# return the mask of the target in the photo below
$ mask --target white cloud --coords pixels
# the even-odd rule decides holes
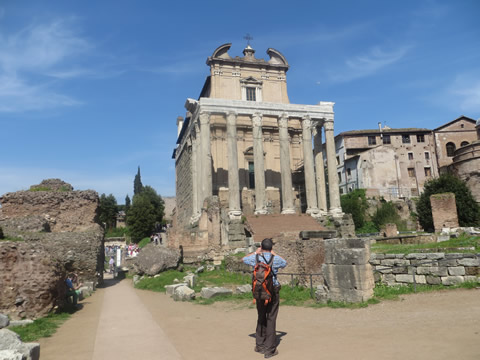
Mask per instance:
[[[47,24],[31,25],[15,33],[7,34],[0,32],[0,88],[0,112],[20,112],[64,106],[71,106],[80,104],[81,102],[59,92],[55,87],[59,82],[51,80],[65,79],[84,75],[85,71],[68,63],[91,49],[91,45],[74,31],[74,18],[59,20]]]
[[[446,94],[449,99],[449,103],[453,102],[462,112],[480,113],[480,74],[461,74],[456,77],[452,85],[448,89]]]
[[[345,61],[344,66],[336,71],[335,73],[331,72],[330,75],[330,80],[336,82],[346,82],[360,78],[370,76],[375,74],[379,71],[399,61],[407,54],[411,47],[409,46],[402,46],[398,48],[387,51],[378,46],[374,46],[367,54],[359,55]]]

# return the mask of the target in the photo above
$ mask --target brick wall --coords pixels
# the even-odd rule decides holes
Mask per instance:
[[[193,191],[191,166],[191,147],[184,146],[181,153],[176,162],[176,208],[177,224],[180,226],[188,225],[193,211],[193,204],[192,191]]]

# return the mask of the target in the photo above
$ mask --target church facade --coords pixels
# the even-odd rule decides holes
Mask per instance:
[[[291,104],[288,99],[286,74],[290,66],[284,56],[276,49],[268,49],[269,60],[255,58],[255,50],[248,45],[243,51],[244,57],[231,57],[228,52],[232,44],[224,44],[216,49],[206,62],[211,69],[198,99],[186,99],[186,116],[177,118],[178,131],[177,144],[173,155],[176,165],[176,226],[184,227],[197,223],[206,207],[205,199],[218,195],[219,203],[230,220],[240,219],[243,215],[286,214],[307,213],[315,217],[326,215],[338,217],[342,216],[336,164],[334,130],[334,103],[321,101],[315,105]]]

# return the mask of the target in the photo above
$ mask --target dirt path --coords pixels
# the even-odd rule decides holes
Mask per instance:
[[[247,306],[222,303],[207,306],[175,302],[164,294],[132,289],[130,281],[125,280],[115,285],[97,291],[93,296],[85,301],[84,308],[67,321],[52,338],[41,340],[41,359],[131,359],[130,354],[135,354],[136,359],[234,360],[262,358],[260,354],[253,353],[256,310]],[[480,290],[454,290],[404,296],[402,301],[388,301],[362,309],[353,310],[324,308],[315,309],[281,306],[277,326],[280,337],[279,354],[275,359],[383,359],[447,359],[480,360]]]

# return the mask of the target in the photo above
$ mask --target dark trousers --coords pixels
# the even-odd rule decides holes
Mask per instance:
[[[276,321],[279,309],[279,294],[281,286],[276,286],[274,289],[274,293],[271,301],[266,306],[260,301],[256,301],[258,317],[256,331],[256,344],[257,348],[261,349],[266,353],[271,353],[275,352],[277,343],[276,340]]]

